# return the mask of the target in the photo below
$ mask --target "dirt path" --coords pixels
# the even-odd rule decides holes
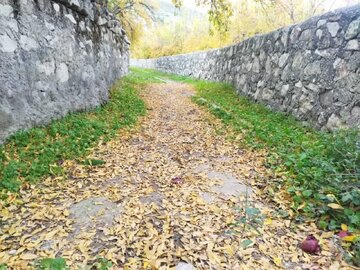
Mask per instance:
[[[188,85],[168,83],[152,85],[142,94],[150,110],[137,131],[125,132],[117,139],[97,147],[90,158],[105,160],[105,165],[93,167],[79,165],[72,161],[65,162],[70,178],[47,179],[41,186],[31,187],[21,194],[21,200],[2,211],[4,222],[0,236],[0,262],[5,262],[17,269],[28,269],[28,264],[40,257],[65,257],[72,268],[90,263],[98,254],[116,263],[113,269],[227,269],[339,269],[341,262],[331,234],[319,232],[311,222],[301,226],[294,225],[286,215],[286,211],[272,207],[260,199],[261,190],[258,183],[269,177],[270,172],[263,166],[265,153],[249,151],[225,140],[225,136],[217,133],[222,124],[192,103],[190,98],[193,93]],[[310,233],[320,239],[322,250],[319,255],[309,255],[302,252],[297,246]],[[246,227],[242,222],[247,208]]]

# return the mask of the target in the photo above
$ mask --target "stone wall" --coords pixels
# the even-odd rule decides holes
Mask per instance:
[[[344,126],[360,127],[360,5],[335,11],[308,20],[300,24],[283,28],[267,34],[253,37],[235,45],[224,48],[188,54],[165,57],[147,60],[132,60],[131,65],[140,67],[156,69],[162,71],[204,79],[231,83],[235,86],[239,94],[243,94],[276,110],[287,112],[317,128],[332,130]]]
[[[115,80],[128,72],[129,52],[129,44],[124,31],[114,16],[108,13],[105,0],[96,1],[90,0],[0,0],[0,143],[4,141],[8,136],[16,131],[47,123],[54,119],[64,116],[69,112],[89,109],[108,101],[109,89]]]

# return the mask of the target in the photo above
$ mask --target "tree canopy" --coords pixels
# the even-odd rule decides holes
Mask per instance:
[[[317,14],[324,12],[328,9],[335,0],[241,0],[225,2],[217,0],[204,0],[195,2],[199,5],[207,6],[208,14],[197,14],[191,11],[184,11],[163,21],[147,24],[145,29],[134,43],[132,47],[132,57],[139,58],[149,58],[175,54],[220,47],[239,42],[245,39],[255,35],[272,31],[286,25],[297,23]],[[182,0],[172,0],[175,6],[180,7],[183,5]],[[228,5],[228,13],[222,11],[221,5]],[[215,17],[211,17],[215,12],[218,19],[214,21]],[[211,5],[214,5],[213,11]]]

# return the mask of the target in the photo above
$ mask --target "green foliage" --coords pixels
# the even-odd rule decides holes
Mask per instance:
[[[41,259],[35,262],[35,266],[37,270],[67,270],[71,269],[67,266],[66,260],[64,258],[58,257],[60,258],[47,258]],[[89,265],[84,269],[102,270],[106,270],[110,269],[113,265],[114,264],[110,261],[104,258],[100,257],[98,257],[95,263]],[[3,266],[6,268],[1,268],[2,266],[1,264],[0,266],[0,270],[7,270],[6,265]]]
[[[18,132],[9,139],[5,145],[0,146],[0,189],[4,192],[9,191],[14,192],[18,191],[22,183],[26,182],[33,183],[46,176],[63,174],[62,161],[68,159],[80,159],[88,154],[89,149],[97,144],[101,138],[106,141],[115,135],[120,128],[133,125],[141,114],[142,116],[145,112],[145,106],[142,100],[138,96],[136,86],[147,81],[137,74],[133,74],[122,79],[111,91],[111,97],[108,103],[90,112],[73,113],[60,120],[55,121],[48,126],[43,128],[36,128],[23,132]],[[100,165],[98,160],[91,165]]]
[[[106,270],[110,269],[113,265],[113,263],[105,258],[103,258],[99,257],[92,267],[92,269],[101,270]]]
[[[357,210],[360,205],[360,191],[359,186],[360,166],[360,139],[358,130],[340,130],[333,133],[319,132],[303,126],[293,118],[280,113],[273,112],[261,105],[256,104],[245,98],[238,96],[230,86],[218,83],[196,82],[195,85],[198,91],[198,96],[195,101],[208,107],[213,114],[222,119],[225,124],[229,125],[238,133],[242,134],[246,145],[255,148],[268,148],[270,153],[268,159],[269,165],[275,169],[287,172],[287,182],[282,185],[287,187],[294,200],[293,208],[296,212],[301,203],[306,203],[301,211],[313,217],[320,217],[323,225],[331,229],[337,228],[341,223],[345,223],[356,229],[360,226],[360,214]],[[335,210],[327,206],[330,203],[337,203],[342,205],[344,209]]]
[[[116,15],[121,22],[122,26],[126,32],[128,37],[131,41],[131,47],[135,47],[139,39],[143,32],[144,28],[144,22],[150,25],[153,20],[153,14],[156,8],[156,1],[152,0],[108,0],[108,7],[112,13]],[[141,23],[138,22],[141,21]]]
[[[354,244],[354,255],[350,258],[349,258],[354,264],[355,265],[358,267],[360,267],[360,239],[358,239]]]
[[[238,0],[234,1],[210,0],[202,0],[198,1],[194,0],[198,3],[209,7],[208,14],[196,11],[192,12],[181,11],[177,14],[166,19],[162,22],[158,21],[148,25],[138,37],[135,45],[131,47],[132,55],[133,58],[152,58],[220,47],[240,42],[255,35],[270,32],[284,26],[300,22],[310,17],[323,12],[330,8],[330,5],[326,5],[324,0],[301,0],[297,1],[287,0]],[[173,0],[178,4],[183,1]],[[141,24],[134,25],[134,29]]]
[[[0,263],[0,270],[7,270],[8,268],[6,264],[2,263],[1,265]]]
[[[82,164],[88,166],[97,166],[102,165],[106,163],[104,160],[92,159],[87,159],[83,161]]]
[[[248,247],[253,244],[253,241],[252,241],[248,239],[244,240],[241,242],[241,245],[244,249]]]
[[[293,199],[293,207],[295,211],[320,220],[319,225],[326,229],[338,229],[341,223],[347,224],[353,230],[360,227],[360,214],[358,210],[360,206],[360,134],[358,130],[340,130],[334,133],[320,132],[304,126],[292,117],[287,115],[269,110],[265,106],[255,103],[244,97],[238,96],[231,85],[196,80],[180,76],[166,74],[159,72],[145,70],[141,72],[151,72],[152,76],[165,77],[177,81],[192,83],[197,90],[197,95],[194,99],[199,105],[206,106],[210,112],[219,118],[235,132],[242,135],[245,146],[256,148],[267,148],[269,153],[267,165],[273,167],[276,172],[286,173],[286,179],[274,179],[280,189],[287,188]],[[333,209],[327,205],[330,203],[338,203],[345,209]],[[304,203],[306,205],[297,209]]]
[[[112,13],[116,14],[131,41],[131,49],[135,51],[140,40],[145,40],[141,37],[151,25],[158,26],[157,10],[159,3],[155,0],[109,0],[108,6]],[[230,18],[233,12],[231,4],[228,0],[193,0],[199,6],[209,7],[208,16],[208,21],[215,30],[221,33],[227,32],[229,30],[230,22]],[[183,0],[172,0],[173,4],[178,8],[181,8]],[[145,23],[147,27],[144,27]]]
[[[208,16],[209,14],[209,20],[214,28],[218,31],[223,32],[227,32],[229,29],[230,21],[230,17],[231,17],[233,12],[232,9],[231,3],[227,0],[196,0],[197,5],[209,6]],[[181,7],[183,3],[183,0],[172,0],[176,7]]]
[[[39,270],[66,270],[70,269],[66,264],[66,260],[63,258],[45,258],[43,259],[42,259],[37,262],[36,263],[36,269]]]

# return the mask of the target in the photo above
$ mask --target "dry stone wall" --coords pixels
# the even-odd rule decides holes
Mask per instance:
[[[230,83],[235,86],[239,94],[245,95],[268,106],[273,109],[289,113],[317,128],[332,130],[341,127],[360,127],[360,5],[335,11],[308,20],[300,24],[283,28],[267,34],[253,37],[238,44],[224,48],[213,50],[146,60],[131,60],[131,65],[140,67],[156,69],[162,71],[204,79]]]
[[[109,89],[115,80],[128,72],[129,56],[129,42],[119,22],[106,10],[106,0],[0,0],[0,143],[4,141],[8,136],[16,131],[47,123],[70,112],[89,109],[108,101]]]

